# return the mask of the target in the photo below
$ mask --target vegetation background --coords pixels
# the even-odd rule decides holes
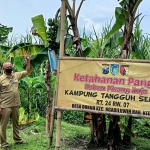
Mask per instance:
[[[14,29],[0,24],[0,67],[4,61],[11,61],[14,65],[14,71],[22,71],[25,67],[26,63],[23,57],[26,51],[31,54],[31,61],[32,71],[28,77],[22,80],[19,84],[20,95],[22,103],[21,105],[19,122],[20,124],[21,134],[25,140],[30,143],[26,146],[13,145],[11,130],[11,119],[8,128],[8,140],[10,143],[12,149],[29,149],[38,150],[49,149],[48,145],[49,136],[46,132],[46,110],[48,101],[47,92],[47,85],[44,80],[46,73],[45,68],[48,57],[47,51],[48,47],[55,50],[57,56],[59,53],[60,31],[59,12],[58,10],[55,20],[54,18],[50,18],[47,23],[47,30],[45,27],[42,16],[32,18],[33,25],[37,27],[32,29],[32,34],[29,33],[25,36],[13,37],[8,40],[8,34]],[[96,33],[95,29],[93,28],[90,34],[87,35],[85,27],[82,35],[79,34],[77,24],[78,13],[72,14],[73,10],[67,2],[67,4],[71,25],[66,21],[66,25],[65,32],[66,30],[65,47],[65,55],[77,57],[104,58],[119,58],[122,51],[124,36],[123,31],[126,31],[126,25],[130,19],[125,20],[128,16],[123,16],[123,13],[126,14],[128,6],[132,6],[131,10],[140,3],[140,0],[134,1],[137,5],[133,5],[130,1],[122,0],[119,9],[117,6],[115,13],[115,20],[111,19],[108,23],[104,25],[100,35]],[[90,122],[84,123],[84,112],[68,111],[63,111],[62,117],[61,150],[74,150],[79,149],[83,150],[88,149],[108,149],[108,138],[107,134],[109,130],[109,125],[113,117],[108,115],[105,115],[106,128],[103,139],[100,143],[91,145],[89,142],[91,139]],[[120,126],[120,133],[122,138],[126,134],[131,137],[132,137],[130,145],[126,144],[118,143],[119,146],[115,149],[126,150],[149,150],[150,148],[149,140],[150,132],[150,120],[142,118],[132,118],[132,129],[128,130],[128,117],[119,117],[119,121],[124,125],[122,129]],[[142,30],[140,26],[143,18],[141,15],[134,12],[131,17],[136,20],[129,25],[132,29],[129,35],[131,36],[126,35],[129,39],[128,44],[125,44],[126,54],[126,58],[131,59],[137,59],[150,60],[150,41],[149,34],[143,34]],[[49,80],[50,79],[51,100],[54,96],[56,77],[50,72]],[[38,24],[42,28],[42,34],[36,25],[36,19],[38,19]],[[54,136],[52,147],[50,149],[54,149],[55,143],[55,136]],[[67,32],[70,26],[74,27],[71,32]],[[74,37],[80,37],[75,40]],[[55,113],[55,121],[56,119],[56,111]],[[43,33],[46,32],[46,37]]]

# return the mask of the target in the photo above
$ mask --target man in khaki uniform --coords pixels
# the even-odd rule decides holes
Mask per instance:
[[[1,124],[1,130],[0,134],[1,142],[1,146],[2,146],[4,150],[10,150],[10,148],[6,140],[6,129],[8,122],[8,121],[11,116],[13,128],[13,138],[15,142],[15,144],[25,144],[25,141],[24,143],[19,135],[19,126],[18,122],[19,118],[19,110],[20,100],[18,88],[18,81],[25,76],[30,73],[30,58],[28,54],[26,55],[27,63],[26,69],[25,71],[12,73],[12,64],[9,62],[7,62],[3,64],[3,68],[4,74],[0,76],[0,106]]]

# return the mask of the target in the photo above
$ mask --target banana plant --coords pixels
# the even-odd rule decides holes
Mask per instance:
[[[133,38],[134,40],[133,33],[133,26],[135,21],[139,16],[141,14],[136,15],[136,14],[138,7],[142,1],[143,0],[118,0],[120,5],[120,7],[116,7],[115,11],[115,15],[116,21],[113,26],[111,30],[105,37],[105,39],[107,39],[114,34],[120,30],[122,30],[122,38],[121,36],[118,40],[118,44],[119,43],[121,48],[119,57],[122,59],[126,59],[129,58],[130,55],[132,50],[133,44]],[[113,116],[113,120],[111,122],[110,120],[109,133],[110,137],[109,146],[111,150],[117,146],[117,139],[121,140],[121,134],[119,126],[116,122],[120,122],[120,117],[118,116]],[[126,142],[129,144],[130,144],[130,136],[128,136],[125,132],[123,140],[125,144]],[[127,126],[131,131],[132,123],[132,117],[129,117],[128,122],[128,126]],[[124,29],[121,28],[124,27]]]
[[[116,7],[115,11],[115,15],[116,21],[112,28],[112,29],[105,37],[106,39],[112,35],[116,32],[124,27],[123,34],[123,36],[122,37],[118,39],[119,44],[120,42],[121,50],[120,57],[126,59],[130,53],[131,50],[133,45],[132,46],[133,39],[132,35],[133,25],[135,21],[141,14],[136,15],[136,14],[138,7],[142,1],[143,0],[118,0],[121,7]]]
[[[29,123],[31,123],[35,121],[38,121],[40,117],[38,112],[32,110],[35,110],[30,107],[30,111],[32,112],[32,115],[28,114],[25,113],[25,109],[22,107],[20,107],[19,110],[19,115],[20,113],[19,118],[19,124],[21,125],[25,125]]]
[[[50,130],[50,122],[54,122],[54,120],[51,120],[52,106],[53,106],[52,103],[53,99],[52,96],[51,92],[52,94],[51,84],[52,84],[51,80],[50,80],[52,76],[51,75],[50,67],[51,69],[50,60],[48,57],[50,53],[50,49],[50,45],[48,45],[48,40],[51,40],[47,38],[46,28],[44,20],[43,15],[39,15],[37,16],[36,16],[31,19],[33,24],[32,33],[34,35],[38,36],[42,39],[46,49],[47,53],[47,59],[45,69],[45,73],[43,82],[45,79],[45,85],[47,89],[47,101],[46,116],[47,120],[46,118],[46,131],[49,132]],[[54,52],[54,50],[51,50],[52,51]],[[51,38],[50,36],[49,38]]]
[[[4,45],[0,45],[0,58],[1,65],[4,62],[9,60],[10,61],[13,63],[13,60],[18,57],[22,58],[21,59],[27,54],[25,53],[29,53],[31,57],[31,67],[34,68],[40,66],[41,64],[42,63],[47,60],[48,57],[47,52],[47,47],[39,40],[41,39],[36,39],[32,36],[29,34],[25,35],[27,36],[23,36],[19,37],[20,41],[15,42],[11,44],[9,43],[8,45],[7,43]],[[34,41],[33,39],[34,38]]]
[[[31,97],[31,92],[35,87],[35,89],[39,88],[43,88],[44,84],[44,77],[42,73],[41,75],[34,77],[33,78],[29,77],[28,76],[22,79],[19,84],[19,87],[23,89],[27,99],[27,114],[24,113],[24,109],[22,108],[20,108],[20,111],[21,115],[19,119],[20,123],[23,124],[24,124],[35,121],[36,120],[38,120],[39,116],[39,115],[35,108],[34,110],[31,106],[31,101],[30,103]],[[23,67],[22,61],[21,61],[20,57],[16,57],[14,60],[14,65],[17,70],[20,71],[24,70]]]
[[[69,37],[68,39],[72,38],[70,39],[74,40],[72,42],[74,43],[72,44],[76,46],[76,56],[79,57],[83,57],[83,52],[81,44],[80,37],[78,29],[77,22],[80,10],[84,1],[85,0],[81,0],[81,1],[78,8],[76,12],[75,11],[76,0],[73,0],[73,5],[71,9],[71,7],[68,1],[69,0],[65,0],[66,7],[66,11],[65,26],[65,32],[67,33],[65,33],[67,37]],[[60,7],[56,13],[55,17],[57,21],[59,24],[58,34],[58,38],[56,39],[59,39],[58,42],[60,39],[60,25],[61,27],[60,22]],[[74,35],[71,35],[67,32],[70,30],[72,30],[73,34]],[[70,23],[69,27],[68,28],[68,23],[67,19],[69,19]],[[68,11],[68,15],[67,13]]]

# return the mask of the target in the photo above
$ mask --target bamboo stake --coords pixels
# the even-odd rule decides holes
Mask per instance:
[[[59,56],[62,57],[64,56],[64,42],[65,28],[65,11],[66,13],[65,9],[66,11],[65,6],[65,0],[62,0],[61,13],[61,25],[60,38],[60,49]]]
[[[49,134],[49,142],[48,146],[50,147],[52,144],[53,138],[54,124],[54,117],[55,109],[53,104],[51,115],[50,129]]]
[[[50,78],[51,77],[50,74],[50,64],[48,60],[46,62],[45,70],[45,74],[44,79],[45,77],[45,82],[47,89],[47,100],[46,115],[46,130],[48,134],[49,132],[49,140],[48,144],[49,148],[51,144],[52,146],[53,131],[54,117],[51,116],[54,116],[53,108],[54,109],[52,101],[51,89]]]
[[[58,110],[57,113],[57,120],[56,133],[56,143],[55,150],[59,150],[60,146],[60,138],[61,134],[60,136],[61,129],[60,131],[61,123],[61,110]]]
[[[49,136],[49,148],[52,144],[53,140],[53,136],[54,124],[54,119],[55,107],[57,103],[57,99],[58,95],[57,97],[58,91],[57,93],[58,81],[58,75],[57,77],[55,89],[54,102],[53,103],[51,115],[50,129]],[[59,69],[59,62],[58,64],[58,71]]]
[[[51,118],[52,104],[52,98],[51,91],[50,76],[50,64],[48,60],[46,62],[45,71],[44,80],[45,78],[45,83],[47,91],[47,100],[46,115],[46,132],[49,133],[50,127]]]
[[[62,0],[61,7],[61,24],[60,39],[60,48],[59,57],[63,57],[64,55],[64,43],[65,27],[65,11],[66,13],[65,8],[66,10],[65,5],[65,0]],[[57,119],[56,134],[56,143],[55,150],[59,150],[60,146],[60,142],[61,130],[61,112],[62,114],[61,110],[57,110]],[[59,65],[58,68],[57,80],[58,82],[59,74]],[[56,93],[56,99],[55,104],[56,102],[58,97]],[[57,85],[57,90],[58,88],[58,87]],[[56,84],[58,85],[58,83]]]

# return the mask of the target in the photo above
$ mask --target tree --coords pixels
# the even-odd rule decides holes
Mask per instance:
[[[13,28],[12,27],[8,27],[1,24],[0,25],[0,70],[2,67],[2,63],[6,61],[8,58],[8,56],[6,54],[9,49],[9,47],[5,45],[6,41],[7,41],[8,35],[11,31],[12,33]]]
[[[66,2],[66,13],[65,28],[66,38],[69,34],[70,35],[71,32],[68,32],[71,30],[73,34],[72,36],[71,34],[72,41],[74,46],[75,44],[76,48],[76,57],[83,57],[83,51],[81,45],[80,36],[79,34],[78,27],[77,23],[80,10],[84,1],[85,0],[81,0],[80,4],[76,12],[75,13],[75,8],[76,0],[73,0],[73,5],[71,9],[71,7],[68,1],[69,0],[64,1]],[[56,16],[55,17],[58,23],[60,22],[60,7],[56,13]],[[59,34],[60,32],[60,25],[59,23],[58,35],[61,35]],[[67,19],[69,19],[70,24],[68,28],[68,23]],[[59,39],[60,41],[60,38]]]
[[[119,3],[121,6],[122,7],[117,7],[115,11],[116,22],[112,28],[112,30],[108,33],[106,37],[113,35],[113,34],[124,26],[123,35],[120,39],[120,43],[121,49],[120,54],[120,58],[124,59],[128,59],[127,58],[132,50],[133,42],[133,26],[134,22],[137,18],[136,14],[138,7],[142,1],[143,0],[120,0],[122,1]],[[113,118],[110,122],[109,131],[110,140],[109,141],[109,149],[116,149],[118,141],[121,141],[121,135],[119,126],[118,122],[120,121],[120,117],[118,116],[113,116]],[[124,136],[124,143],[130,143],[130,136],[125,133]],[[129,117],[128,123],[128,127],[131,131],[132,121],[132,117]]]
[[[13,28],[12,27],[8,27],[1,24],[0,25],[0,43],[5,43],[8,37],[8,35],[11,31],[12,33]]]

